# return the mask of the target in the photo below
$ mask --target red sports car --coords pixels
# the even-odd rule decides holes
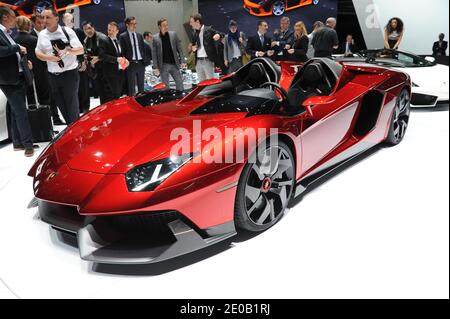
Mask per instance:
[[[40,13],[43,9],[52,7],[58,12],[65,11],[72,6],[82,6],[92,4],[99,4],[102,0],[10,0],[8,1],[0,1],[0,4],[5,4],[11,7],[17,14],[30,17],[32,15],[37,12]]]
[[[189,93],[162,88],[117,100],[98,107],[67,128],[42,153],[30,171],[41,219],[56,229],[77,237],[81,258],[98,263],[152,263],[175,257],[213,244],[235,235],[237,229],[259,232],[267,229],[280,220],[291,198],[301,195],[310,184],[350,159],[380,143],[395,145],[402,141],[409,123],[411,82],[407,74],[367,64],[333,62],[329,59],[311,59],[295,73],[292,68],[282,71],[278,65],[268,59],[255,59],[235,73],[218,80],[204,81]]]
[[[283,15],[287,11],[313,4],[316,5],[319,3],[319,0],[244,0],[244,8],[252,15],[261,17],[274,15],[279,16]]]

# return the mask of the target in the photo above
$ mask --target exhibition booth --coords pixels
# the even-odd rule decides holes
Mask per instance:
[[[216,299],[444,299],[449,297],[449,132],[448,1],[432,0],[424,11],[422,1],[352,0],[271,0],[51,1],[0,1],[0,299],[56,298]],[[269,314],[270,303],[234,309],[236,315]],[[212,309],[209,317],[220,316],[223,309]]]

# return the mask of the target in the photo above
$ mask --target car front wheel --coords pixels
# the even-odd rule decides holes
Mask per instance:
[[[235,223],[238,228],[254,232],[264,231],[279,221],[282,217],[287,207],[295,186],[295,164],[293,155],[289,147],[284,143],[280,141],[275,145],[269,145],[259,152],[260,156],[255,156],[256,158],[246,164],[239,180],[235,205]]]

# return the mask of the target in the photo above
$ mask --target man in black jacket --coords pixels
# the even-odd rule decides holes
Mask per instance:
[[[217,47],[215,42],[224,37],[224,34],[220,33],[209,26],[204,25],[202,16],[200,14],[196,14],[190,17],[190,24],[194,31],[192,38],[192,49],[196,54],[196,69],[199,82],[209,79],[214,78],[215,63],[220,63]]]
[[[444,41],[445,36],[444,33],[440,33],[442,34],[439,34],[439,40],[434,43],[433,46],[433,56],[438,57],[444,57],[447,55],[446,51],[448,47],[448,42],[446,41]]]
[[[86,36],[84,44],[85,50],[85,54],[87,59],[90,64],[91,70],[90,74],[93,80],[98,94],[100,99],[100,103],[103,104],[107,102],[107,97],[105,87],[103,62],[101,56],[102,47],[104,47],[104,43],[108,41],[107,37],[102,33],[96,31],[94,25],[90,22],[83,22],[83,30]]]
[[[16,26],[16,15],[8,6],[0,5],[0,88],[5,95],[11,108],[11,119],[13,146],[15,150],[25,150],[25,156],[29,157],[34,155],[34,147],[32,139],[32,133],[28,118],[25,98],[26,94],[26,85],[23,73],[25,65],[21,64],[21,54],[27,54],[26,48],[19,45],[9,36],[9,31]]]
[[[261,57],[272,57],[275,51],[271,49],[272,43],[271,38],[267,36],[268,24],[266,21],[258,21],[258,30],[257,35],[249,37],[247,44],[247,52],[253,59]]]
[[[337,22],[335,18],[331,17],[327,19],[325,26],[316,31],[312,40],[311,43],[314,48],[315,52],[315,57],[327,57],[331,58],[334,50],[339,48],[339,42],[337,33],[335,29]]]
[[[108,38],[104,41],[100,41],[100,50],[99,57],[103,63],[103,77],[106,99],[106,101],[109,101],[120,98],[122,94],[123,83],[125,78],[124,66],[129,62],[122,55],[122,50],[118,39],[119,27],[116,22],[110,22],[108,25]]]
[[[135,17],[129,17],[125,19],[125,24],[128,30],[120,35],[120,44],[123,56],[130,62],[130,64],[126,72],[128,87],[128,95],[132,96],[136,94],[136,85],[138,88],[138,92],[144,92],[145,66],[149,64],[148,59],[149,58],[146,54],[144,39],[141,33],[137,33],[137,22]]]

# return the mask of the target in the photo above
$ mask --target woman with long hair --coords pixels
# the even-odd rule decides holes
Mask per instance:
[[[307,61],[308,57],[307,55],[309,42],[308,33],[304,23],[300,21],[295,24],[294,29],[294,40],[291,46],[287,50],[288,60],[301,62],[303,63]]]
[[[399,47],[401,43],[404,33],[404,25],[403,21],[399,18],[398,17],[394,17],[389,20],[389,21],[385,28],[384,39],[384,45],[386,49],[392,49],[397,50]]]

